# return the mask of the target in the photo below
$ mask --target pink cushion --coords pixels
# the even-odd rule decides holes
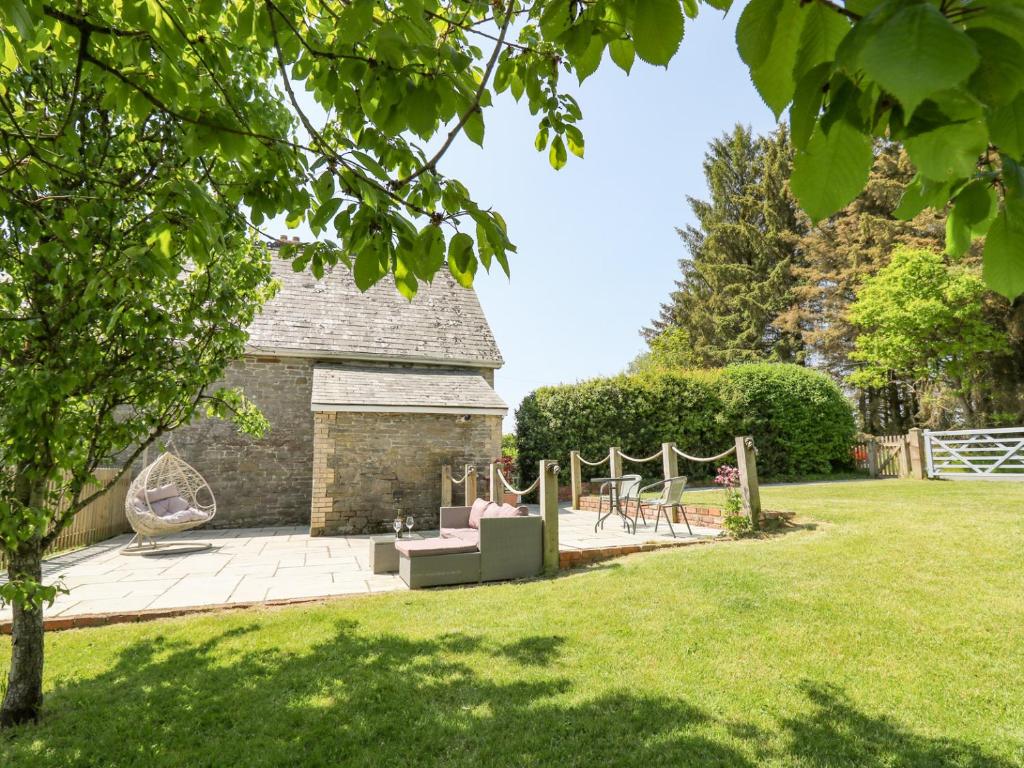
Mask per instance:
[[[516,507],[506,503],[499,506],[495,504],[490,505],[484,512],[484,517],[497,517],[501,518],[525,516],[529,514],[528,508],[524,506]]]
[[[476,543],[465,541],[459,538],[435,538],[416,540],[402,540],[396,541],[395,546],[398,551],[408,557],[414,557],[474,552],[479,550]]]
[[[478,529],[480,520],[484,515],[485,511],[494,503],[477,497],[473,504],[470,511],[468,523],[470,528]]]
[[[467,528],[441,528],[441,538],[453,538],[472,543],[478,546],[480,533],[477,529]]]

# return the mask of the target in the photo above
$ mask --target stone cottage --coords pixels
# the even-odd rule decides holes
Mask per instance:
[[[346,268],[338,267],[318,281],[309,272],[295,273],[288,262],[275,259],[273,271],[282,288],[252,325],[246,356],[229,367],[225,384],[241,387],[269,419],[271,430],[261,441],[242,435],[229,423],[207,419],[175,432],[175,448],[206,477],[216,495],[219,507],[213,526],[228,527],[308,524],[313,535],[385,531],[397,512],[415,515],[422,527],[437,526],[442,464],[484,466],[500,454],[502,419],[508,408],[494,390],[494,372],[503,362],[475,292],[459,286],[445,269],[429,284],[422,283],[413,302],[402,297],[389,279],[362,293]]]

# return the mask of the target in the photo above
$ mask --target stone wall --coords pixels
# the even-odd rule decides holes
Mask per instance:
[[[458,468],[469,462],[477,465],[483,491],[486,487],[486,465],[500,454],[501,417],[475,415],[466,421],[452,415],[400,413],[390,414],[338,412],[319,412],[314,415],[314,461],[311,533],[315,535],[378,532],[388,531],[397,509],[416,518],[416,529],[437,528],[440,502],[440,471],[443,463]]]
[[[313,415],[310,410],[313,360],[300,358],[248,357],[229,366],[223,384],[240,387],[270,421],[270,431],[260,441],[241,434],[231,423],[216,419],[202,419],[174,433],[174,444],[179,453],[207,479],[217,499],[218,509],[211,527],[234,527],[308,524],[310,517],[313,453]]]

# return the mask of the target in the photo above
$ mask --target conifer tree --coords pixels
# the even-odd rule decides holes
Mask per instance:
[[[711,366],[751,360],[799,361],[803,357],[801,334],[796,330],[777,326],[772,321],[793,302],[796,244],[804,227],[786,187],[793,154],[784,127],[764,137],[754,136],[749,128],[737,124],[733,131],[712,141],[705,156],[704,171],[710,193],[709,200],[687,197],[697,224],[677,230],[689,254],[679,261],[682,275],[668,301],[662,305],[659,317],[643,333],[649,343],[669,328],[683,329],[691,342],[693,361]]]

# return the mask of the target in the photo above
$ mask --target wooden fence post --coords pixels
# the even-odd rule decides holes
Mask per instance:
[[[756,531],[759,527],[761,508],[754,441],[752,436],[737,436],[736,441],[736,450],[737,466],[740,478],[740,485],[743,501],[744,511],[750,519],[752,526]]]
[[[452,473],[450,465],[442,465],[441,472],[441,507],[452,507]]]
[[[675,451],[676,444],[673,442],[666,442],[662,444],[662,453],[663,475],[665,480],[678,476],[678,463]]]
[[[866,443],[868,470],[870,478],[877,478],[879,474],[878,451],[878,444],[874,437],[869,437]]]
[[[582,494],[582,478],[581,476],[582,468],[579,451],[570,451],[570,461],[571,501],[573,509],[579,509],[580,498]]]
[[[477,471],[475,466],[471,464],[465,465],[464,494],[464,502],[465,506],[471,506],[477,498]]]
[[[489,466],[489,501],[500,503],[503,493],[503,487],[499,478],[500,472],[500,465],[493,461]]]
[[[911,463],[909,441],[909,436],[902,435],[899,444],[899,478],[904,479],[911,477]]]
[[[539,490],[540,512],[543,519],[543,559],[545,574],[552,575],[559,570],[559,516],[558,493],[558,467],[555,461],[543,460],[540,463],[540,481]]]
[[[622,477],[622,461],[620,449],[617,447],[613,447],[609,449],[609,476],[614,477]]]
[[[910,477],[914,479],[924,480],[927,476],[926,467],[926,458],[923,431],[919,428],[911,428],[908,433],[907,438],[909,453]]]

